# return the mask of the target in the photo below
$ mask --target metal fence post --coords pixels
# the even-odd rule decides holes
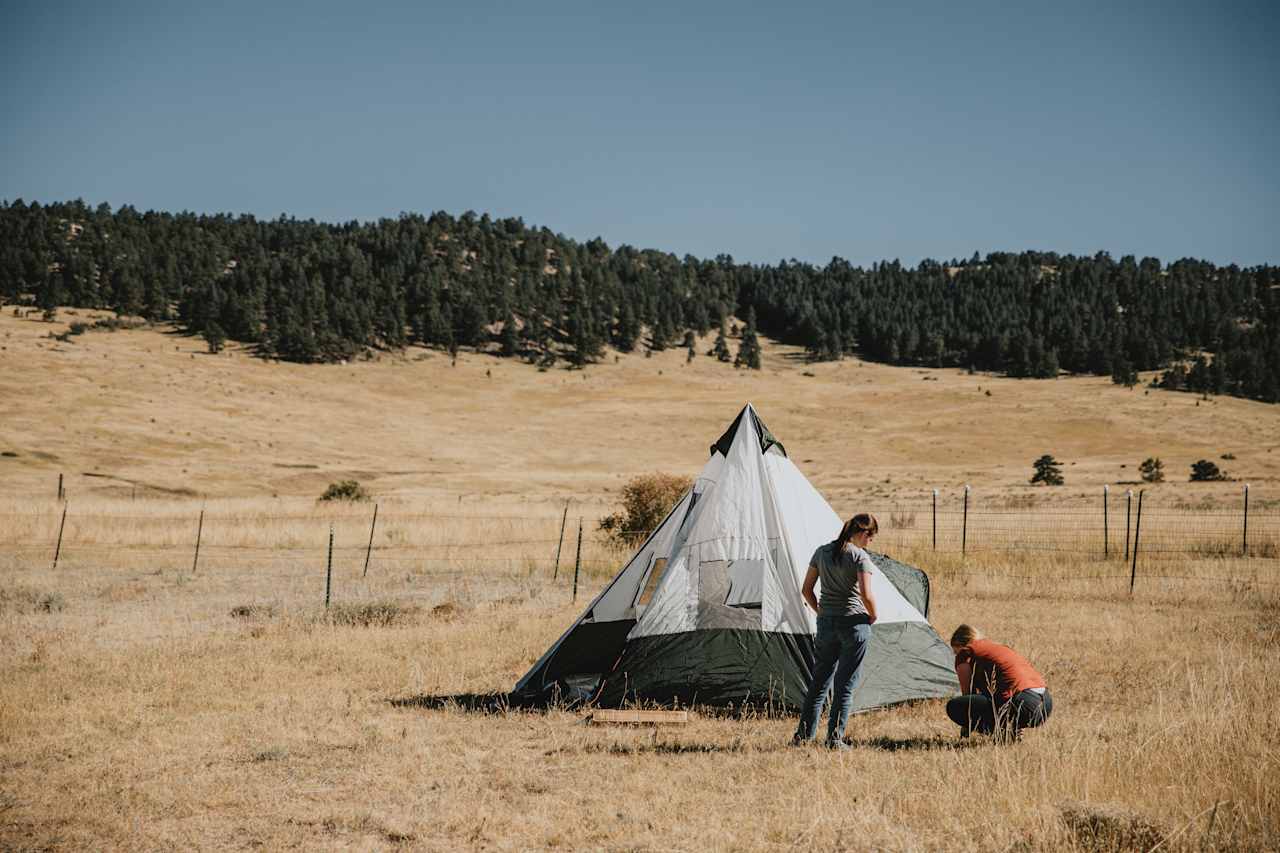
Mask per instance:
[[[576,602],[578,587],[579,572],[581,563],[581,554],[583,523],[582,519],[580,516],[577,543],[577,554],[575,560],[573,587],[573,601]]]
[[[368,568],[371,556],[372,545],[374,540],[374,534],[376,527],[376,523],[378,512],[378,504],[375,503],[375,509],[371,525],[370,535],[362,577],[367,577]]]
[[[1109,516],[1108,509],[1109,485],[1104,485],[1104,498],[1103,502],[1104,518],[1104,559],[1109,556]]]
[[[330,607],[331,589],[332,559],[334,538],[334,526],[331,522],[329,536],[328,555],[326,573],[325,604],[326,609]]]
[[[68,505],[64,503],[64,507],[61,519],[55,551],[52,568],[56,569],[58,563],[67,513]]]
[[[970,486],[966,484],[964,487],[964,504],[962,526],[962,558],[967,554],[967,520],[969,501]]]
[[[1126,522],[1124,559],[1129,559],[1130,541],[1130,529],[1132,502],[1132,490],[1126,490]]]
[[[567,501],[562,518],[562,523],[555,561],[555,565],[553,573],[553,581],[558,578],[558,571],[567,519],[567,513],[570,505]]]
[[[1133,595],[1136,579],[1136,567],[1138,556],[1141,518],[1143,499],[1146,490],[1141,490],[1139,494],[1138,510],[1134,532],[1133,551],[1132,560],[1130,594]]]
[[[933,550],[937,551],[937,509],[938,489],[934,488],[932,491],[932,540]]]
[[[64,495],[63,480],[64,476],[61,472],[58,477],[57,498],[60,502],[64,499]]]
[[[198,557],[201,543],[203,522],[204,512],[203,508],[200,513],[198,525],[197,538],[195,545],[192,573],[196,573],[198,565]]]
[[[1248,551],[1248,525],[1249,503],[1249,495],[1250,487],[1247,482],[1243,487],[1244,509],[1244,513],[1242,541],[1242,555],[1247,557]]]

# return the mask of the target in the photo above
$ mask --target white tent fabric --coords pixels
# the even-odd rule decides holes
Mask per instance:
[[[790,702],[802,691],[816,618],[803,604],[801,586],[814,550],[838,536],[841,520],[770,435],[748,403],[736,421],[731,439],[722,436],[693,486],[587,610],[516,686],[516,694],[536,695],[554,685],[602,683],[616,669],[627,684],[615,691],[625,697],[635,684],[646,684],[660,695],[733,696],[736,682],[773,689],[775,667],[784,672]],[[870,701],[894,701],[926,695],[947,695],[954,679],[946,649],[921,612],[879,568],[870,578],[877,605],[876,636],[890,639],[869,664],[884,668],[891,686]],[[896,571],[918,575],[927,607],[927,579],[916,570],[896,564]],[[894,653],[911,657],[906,671],[895,670]],[[901,639],[894,625],[915,627]]]

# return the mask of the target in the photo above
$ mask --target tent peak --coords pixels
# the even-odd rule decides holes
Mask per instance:
[[[762,453],[767,453],[771,447],[777,447],[783,456],[787,455],[786,449],[768,429],[760,418],[754,406],[749,402],[743,407],[725,432],[710,448],[711,456],[718,452],[723,456],[727,456],[733,440],[742,424],[747,423],[756,431]]]

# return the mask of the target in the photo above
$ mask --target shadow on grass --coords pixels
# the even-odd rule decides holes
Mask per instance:
[[[507,693],[462,693],[439,695],[422,695],[389,699],[389,704],[398,708],[415,708],[431,710],[457,710],[482,714],[501,714],[513,710],[547,710],[546,706],[537,706],[520,702]]]
[[[849,740],[854,749],[875,749],[888,752],[901,751],[963,750],[977,747],[983,739],[969,738],[971,739],[946,738],[937,736],[924,737],[893,738],[885,736]]]

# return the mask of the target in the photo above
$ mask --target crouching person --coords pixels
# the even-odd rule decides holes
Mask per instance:
[[[1052,713],[1053,701],[1043,678],[1024,657],[1007,647],[983,638],[982,634],[971,626],[961,624],[949,640],[955,656],[955,668],[963,695],[951,699],[947,705],[947,714],[960,728],[961,737],[967,737],[971,731],[992,735],[1002,740],[1018,740],[1022,729],[1040,726]]]

